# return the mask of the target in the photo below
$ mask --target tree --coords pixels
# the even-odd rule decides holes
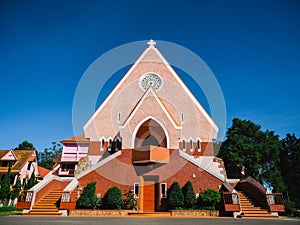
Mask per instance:
[[[8,172],[6,173],[4,177],[1,181],[0,196],[0,200],[1,198],[2,202],[8,201],[10,198],[10,192],[11,176],[11,165],[8,169]]]
[[[28,190],[38,183],[38,182],[35,175],[35,170],[34,170],[31,175],[30,179],[24,184],[24,189],[27,190]]]
[[[96,186],[96,182],[89,182],[85,188],[84,187],[83,193],[82,193],[77,201],[76,207],[78,208],[87,209],[93,209],[95,205],[97,202],[97,197],[95,196]]]
[[[120,190],[120,189],[115,186],[113,187],[108,189],[103,198],[102,204],[103,208],[108,209],[121,209],[122,207],[122,194]]]
[[[14,149],[16,150],[35,150],[35,148],[32,143],[31,143],[26,140],[24,141],[18,145],[19,146]]]
[[[21,186],[22,187],[20,178],[18,178],[15,185],[13,185],[13,189],[11,193],[11,199],[13,200],[18,197],[21,190]]]
[[[186,208],[193,208],[197,201],[195,193],[193,187],[192,183],[189,181],[183,186],[182,190],[184,198],[184,204]]]
[[[217,191],[211,189],[207,189],[207,190],[202,191],[199,196],[198,201],[198,206],[201,208],[209,208],[213,210],[215,209],[215,205],[220,202],[221,198],[221,194]]]
[[[50,170],[52,170],[54,163],[55,165],[54,161],[56,157],[61,157],[62,152],[62,148],[61,144],[54,142],[52,142],[52,146],[48,148],[45,148],[44,151],[39,153],[39,165]]]
[[[168,208],[171,210],[180,208],[184,206],[184,197],[182,191],[178,182],[173,182],[168,190],[167,195],[168,196],[167,200],[168,204]]]
[[[260,126],[248,120],[243,120],[235,118],[233,121],[232,127],[227,131],[226,135],[227,139],[223,143],[218,154],[218,157],[223,158],[228,176],[232,178],[239,178],[248,175],[252,177],[261,183],[277,191],[284,190],[284,185],[279,167],[279,155],[282,149],[282,146],[279,139],[279,136],[272,131],[262,131]]]
[[[280,154],[280,164],[281,174],[285,183],[287,187],[287,192],[290,199],[292,201],[295,203],[297,208],[300,208],[300,172],[299,174],[300,168],[300,137],[299,139],[294,135],[296,134],[287,134],[285,138],[281,140],[282,145],[283,149],[281,153]]]

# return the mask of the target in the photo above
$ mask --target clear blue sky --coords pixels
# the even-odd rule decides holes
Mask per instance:
[[[50,146],[52,141],[59,141],[72,136],[72,102],[76,87],[83,73],[94,60],[102,54],[115,47],[133,41],[153,39],[174,42],[187,48],[199,55],[208,65],[214,73],[222,88],[227,106],[227,127],[231,127],[231,120],[235,117],[251,120],[261,125],[263,129],[273,130],[282,137],[287,133],[294,133],[300,137],[300,108],[299,104],[300,62],[300,1],[283,0],[279,1],[246,1],[184,1],[180,0],[164,1],[67,1],[30,1],[0,0],[0,7],[0,129],[0,149],[14,148],[24,140],[31,141],[39,151]]]

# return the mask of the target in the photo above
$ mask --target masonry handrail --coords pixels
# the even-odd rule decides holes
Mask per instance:
[[[268,205],[284,205],[283,193],[282,195],[282,193],[266,193],[266,197],[267,199]]]

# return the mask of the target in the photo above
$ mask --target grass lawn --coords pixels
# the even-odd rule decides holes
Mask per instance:
[[[0,207],[0,216],[18,215],[22,214],[22,209],[17,209],[13,206],[2,206],[4,207]]]

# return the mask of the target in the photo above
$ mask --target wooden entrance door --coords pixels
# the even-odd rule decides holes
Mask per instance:
[[[143,211],[146,212],[154,212],[155,210],[155,182],[150,180],[145,180],[144,183],[143,203]]]

